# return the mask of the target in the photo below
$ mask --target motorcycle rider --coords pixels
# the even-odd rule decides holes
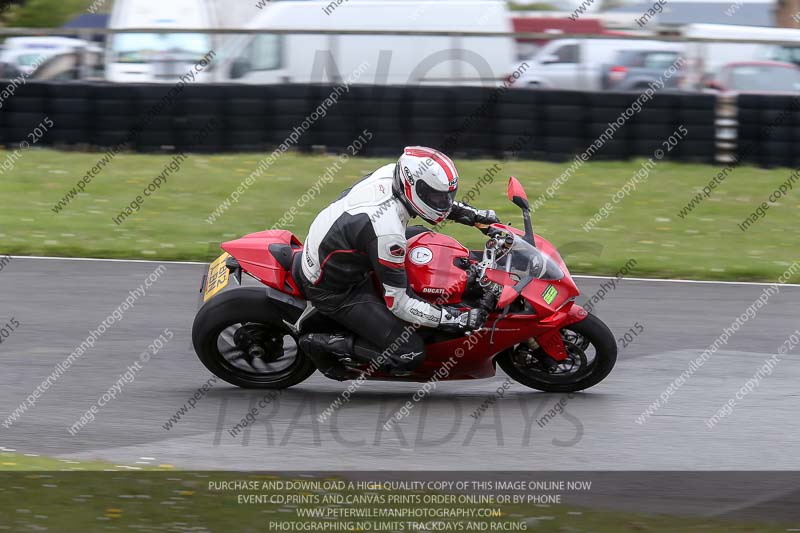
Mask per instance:
[[[300,346],[322,372],[345,380],[344,375],[336,375],[337,362],[356,365],[378,360],[380,369],[398,376],[408,375],[422,363],[425,356],[424,341],[409,324],[455,331],[478,330],[486,320],[486,311],[477,308],[462,310],[450,307],[438,307],[416,297],[409,288],[405,270],[407,226],[410,218],[418,216],[431,224],[438,224],[446,218],[467,225],[495,223],[499,221],[493,210],[478,210],[466,204],[454,202],[458,187],[458,172],[449,157],[434,149],[414,145],[405,148],[397,163],[385,165],[366,176],[346,190],[313,220],[303,251],[300,287],[316,309],[345,327],[350,333],[312,333],[301,336]],[[376,293],[371,274],[376,273],[383,292],[382,298]]]

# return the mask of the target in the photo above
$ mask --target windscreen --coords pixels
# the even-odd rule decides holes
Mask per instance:
[[[515,236],[511,251],[511,273],[516,275],[523,279],[527,277],[532,277],[547,280],[558,280],[564,277],[564,273],[556,261],[547,255],[543,253],[518,236]]]

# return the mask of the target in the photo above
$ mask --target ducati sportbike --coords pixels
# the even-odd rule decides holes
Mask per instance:
[[[523,211],[524,231],[505,224],[476,225],[488,237],[483,250],[468,250],[453,238],[427,229],[408,238],[405,266],[410,287],[420,297],[436,305],[481,307],[489,313],[483,328],[467,333],[454,333],[425,328],[416,329],[426,343],[427,357],[411,376],[395,377],[377,370],[368,362],[344,356],[335,372],[327,369],[332,379],[365,379],[406,381],[453,380],[489,378],[495,375],[497,365],[512,379],[529,387],[547,392],[574,392],[600,383],[611,371],[617,358],[616,340],[604,322],[575,303],[579,292],[555,246],[533,232],[528,199],[518,179],[510,178],[507,197]],[[271,230],[254,233],[220,245],[225,252],[210,265],[201,288],[203,303],[194,320],[192,338],[195,351],[204,365],[218,377],[239,387],[280,389],[293,386],[307,379],[317,370],[312,360],[298,347],[301,334],[341,332],[343,328],[303,299],[298,284],[302,243],[288,230]]]

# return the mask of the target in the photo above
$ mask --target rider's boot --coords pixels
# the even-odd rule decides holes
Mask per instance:
[[[376,370],[387,373],[395,377],[406,377],[412,375],[415,368],[420,364],[421,360],[424,356],[424,352],[408,352],[401,355],[390,355],[385,351],[381,351],[377,349],[371,344],[360,338],[354,343],[354,352],[357,358],[370,362],[377,361]]]
[[[309,333],[301,336],[299,342],[301,350],[313,361],[315,365],[323,374],[334,379],[341,380],[349,379],[350,376],[346,366],[353,363],[353,355],[354,336],[349,334],[335,333]]]
[[[304,353],[308,355],[323,374],[334,379],[343,380],[352,378],[352,374],[348,370],[354,370],[361,366],[377,361],[376,370],[388,373],[396,377],[405,377],[411,375],[424,354],[423,352],[406,354],[400,357],[396,356],[386,356],[362,339],[355,340],[354,335],[338,333],[310,333],[301,336],[299,344]]]

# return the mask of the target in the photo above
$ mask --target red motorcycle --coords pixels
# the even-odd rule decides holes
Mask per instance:
[[[343,361],[335,379],[354,379],[362,375],[368,379],[408,381],[447,380],[488,378],[494,376],[498,364],[509,377],[529,387],[547,392],[574,392],[600,383],[611,371],[618,355],[614,336],[602,321],[574,303],[579,292],[555,246],[533,232],[528,201],[521,184],[512,176],[508,188],[508,198],[523,210],[524,231],[501,223],[478,227],[489,237],[482,251],[470,251],[454,239],[430,229],[409,236],[406,269],[410,285],[418,296],[438,305],[482,307],[490,313],[482,329],[467,334],[449,333],[423,327],[417,330],[426,342],[427,358],[412,376],[393,377],[365,363],[354,364],[352,360]],[[234,385],[251,388],[286,388],[306,380],[317,368],[298,346],[299,335],[310,332],[330,332],[343,329],[304,300],[298,287],[302,243],[288,230],[272,230],[255,233],[220,245],[225,252],[211,264],[200,289],[204,302],[194,321],[192,336],[194,349],[205,366],[218,377]],[[243,272],[259,282],[243,285]]]

